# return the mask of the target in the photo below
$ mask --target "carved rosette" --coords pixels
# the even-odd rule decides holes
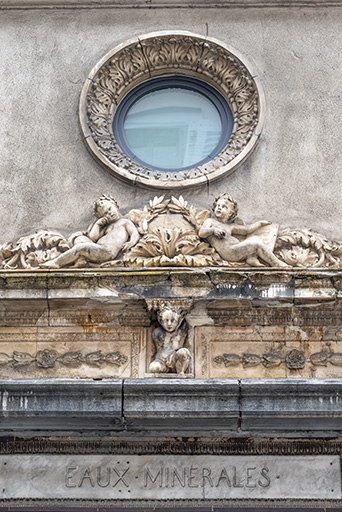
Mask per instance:
[[[228,353],[224,353],[213,358],[214,365],[224,365],[226,368],[241,365],[246,368],[262,365],[267,368],[273,368],[285,364],[288,369],[295,370],[303,369],[307,363],[311,364],[312,369],[318,366],[328,366],[328,364],[342,368],[342,353],[329,352],[325,350],[311,354],[307,358],[302,350],[293,349],[285,352],[275,350],[267,353],[262,354],[242,353],[244,354]],[[202,343],[206,342],[203,338]]]
[[[204,184],[236,169],[241,164],[254,148],[262,131],[264,102],[261,87],[236,52],[214,39],[206,38],[182,31],[176,33],[162,32],[132,39],[109,52],[92,71],[85,84],[80,98],[80,120],[87,145],[94,156],[112,173],[122,179],[147,186],[168,189],[183,188],[187,186]],[[176,74],[194,77],[213,85],[226,100],[230,107],[234,118],[234,128],[228,144],[221,152],[208,163],[188,170],[173,172],[166,172],[149,169],[134,162],[124,154],[118,145],[113,134],[112,123],[118,103],[131,89],[147,79]]]

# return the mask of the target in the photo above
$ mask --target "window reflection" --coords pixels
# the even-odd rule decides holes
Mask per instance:
[[[220,113],[214,104],[205,96],[197,92],[179,88],[169,88],[148,93],[136,101],[127,112],[124,122],[124,131],[126,142],[132,153],[148,165],[162,169],[182,169],[193,166],[210,156],[215,149],[220,139],[222,131],[222,125]]]

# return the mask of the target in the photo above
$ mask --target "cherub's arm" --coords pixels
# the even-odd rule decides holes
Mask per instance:
[[[214,224],[211,219],[207,219],[200,228],[198,233],[201,238],[208,238],[208,237],[213,235],[220,239],[224,238],[225,234],[225,231],[221,229]]]
[[[134,224],[130,220],[126,220],[125,227],[130,239],[125,244],[124,243],[122,248],[124,252],[128,250],[136,245],[140,238],[140,236],[138,231]]]
[[[269,221],[260,221],[247,225],[232,225],[231,228],[231,233],[234,235],[247,235],[251,234],[260,228],[267,225],[269,225],[272,223]]]
[[[102,229],[107,223],[108,225],[108,220],[106,217],[102,217],[89,226],[87,233],[87,235],[93,242],[97,242],[102,235]]]
[[[180,347],[183,347],[187,338],[188,332],[188,325],[184,320],[183,322],[179,328],[178,329],[178,334],[180,338]]]
[[[165,332],[159,327],[158,327],[153,331],[152,336],[152,338],[155,344],[157,350],[163,348],[164,343],[165,339]]]

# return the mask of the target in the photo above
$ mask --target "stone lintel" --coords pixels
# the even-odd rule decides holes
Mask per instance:
[[[294,437],[313,436],[332,437],[341,431],[342,410],[341,406],[342,384],[340,379],[242,379],[239,383],[237,379],[170,380],[166,379],[128,379],[124,382],[117,379],[100,381],[65,379],[20,379],[10,381],[0,380],[0,406],[1,428],[3,432],[10,430],[25,436],[26,431],[33,435],[65,431],[78,432],[91,429],[98,433],[111,431],[130,436],[139,431],[141,435],[165,435],[170,436],[185,435],[222,436],[239,437],[249,435]]]

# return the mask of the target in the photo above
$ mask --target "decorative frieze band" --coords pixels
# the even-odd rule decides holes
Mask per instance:
[[[30,366],[31,364],[35,363],[38,368],[43,369],[53,368],[58,363],[65,366],[75,368],[80,366],[83,364],[98,367],[105,365],[113,365],[119,367],[127,363],[128,357],[117,351],[105,354],[99,350],[91,353],[84,354],[80,351],[67,352],[62,355],[55,350],[44,349],[37,352],[34,356],[26,352],[13,351],[13,354],[0,353],[0,366],[9,365],[16,369]]]
[[[156,196],[140,209],[131,209],[125,217],[121,216],[117,202],[112,196],[104,195],[95,202],[93,210],[95,219],[85,231],[76,231],[67,238],[59,232],[47,229],[39,229],[32,234],[19,238],[16,243],[6,242],[0,246],[0,269],[35,269],[136,267],[245,267],[253,268],[265,266],[283,268],[299,267],[306,268],[342,268],[342,243],[329,240],[324,236],[307,228],[288,228],[280,230],[279,225],[267,220],[262,220],[248,224],[238,217],[238,206],[236,201],[225,192],[215,199],[212,206],[213,214],[207,209],[200,209],[184,200],[183,196],[175,197]],[[231,286],[230,282],[221,286]]]

